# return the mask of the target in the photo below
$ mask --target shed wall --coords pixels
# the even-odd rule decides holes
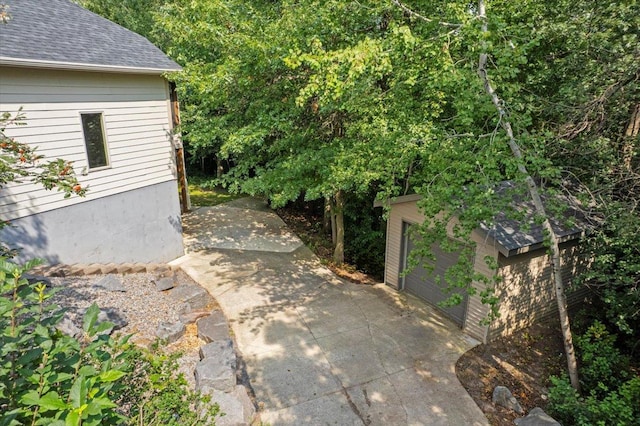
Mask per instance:
[[[424,215],[419,211],[415,197],[405,197],[406,201],[392,204],[387,223],[387,236],[385,260],[385,283],[399,290],[401,289],[402,283],[401,274],[404,266],[402,260],[403,223],[418,224],[424,221]],[[484,342],[487,337],[487,327],[479,324],[481,320],[485,318],[488,312],[488,307],[482,303],[480,298],[478,294],[469,296],[466,315],[462,329],[471,336]],[[481,234],[474,232],[471,237],[476,244],[474,265],[477,272],[491,278],[494,272],[489,269],[484,260],[486,256],[497,257],[499,251],[492,245],[493,241],[485,239]],[[478,293],[484,289],[484,284],[474,281],[472,284]]]
[[[545,248],[508,258],[500,255],[498,260],[499,266],[499,274],[502,278],[498,295],[500,299],[499,311],[501,316],[491,324],[490,333],[491,339],[502,335],[506,335],[523,328],[552,315],[557,316],[558,312],[551,263]],[[580,253],[579,247],[575,241],[561,245],[562,267],[562,274],[566,288],[569,288],[575,276],[586,269],[589,260]],[[567,301],[570,306],[574,306],[582,302],[587,295],[588,289],[584,289],[567,293]]]
[[[169,135],[171,128],[167,82],[160,76],[44,70],[4,67],[0,67],[0,112],[16,112],[22,107],[26,126],[8,126],[4,132],[18,141],[39,147],[37,152],[49,159],[61,158],[72,161],[81,184],[89,188],[86,198],[72,197],[65,199],[58,192],[48,191],[29,183],[12,184],[0,191],[0,216],[4,219],[14,219],[96,200],[117,194],[176,180],[173,148]],[[80,174],[88,166],[80,116],[81,112],[103,112],[110,165],[107,169],[89,171],[84,177]]]

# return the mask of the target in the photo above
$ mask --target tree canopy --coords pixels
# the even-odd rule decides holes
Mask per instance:
[[[182,102],[182,132],[193,159],[211,155],[229,160],[230,168],[221,181],[234,191],[264,195],[277,207],[302,197],[306,200],[325,199],[339,221],[340,211],[355,197],[372,194],[382,199],[411,191],[424,195],[421,206],[428,219],[422,231],[427,239],[443,239],[441,211],[460,216],[459,237],[464,237],[482,221],[489,223],[510,201],[493,188],[504,179],[523,184],[522,165],[545,193],[565,192],[582,199],[586,214],[595,224],[592,232],[594,267],[583,282],[600,292],[611,318],[624,332],[640,333],[640,257],[638,235],[640,199],[640,84],[640,7],[635,0],[588,2],[577,0],[487,1],[485,19],[479,19],[477,4],[466,1],[413,1],[214,0],[82,0],[84,5],[150,38],[185,68],[175,76]],[[496,109],[477,74],[478,56],[487,53],[486,69],[502,105]],[[508,120],[522,151],[522,160],[514,157],[509,148],[509,136],[499,129]]]

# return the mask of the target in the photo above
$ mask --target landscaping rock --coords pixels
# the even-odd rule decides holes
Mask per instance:
[[[184,313],[181,313],[179,318],[182,323],[186,324],[190,324],[196,322],[197,320],[210,314],[210,312],[206,310],[202,310],[189,312],[187,308]],[[184,305],[187,306],[188,308],[188,305]]]
[[[118,265],[114,263],[110,263],[108,264],[102,264],[100,268],[101,273],[107,275],[105,274],[109,274],[116,273],[119,265]]]
[[[241,385],[236,385],[232,392],[227,393],[217,390],[209,388],[202,389],[202,392],[211,396],[212,401],[218,403],[221,412],[225,413],[224,416],[216,418],[215,424],[218,426],[232,426],[249,425],[253,422],[255,414],[255,408],[251,400],[248,395],[245,387]]]
[[[117,291],[122,292],[126,292],[126,289],[123,284],[121,280],[114,275],[110,274],[105,276],[95,283],[94,282],[94,287],[103,289],[109,291],[115,292]]]
[[[85,275],[95,275],[101,273],[101,264],[97,264],[93,263],[95,264],[90,264],[85,267],[84,272]]]
[[[517,419],[514,420],[514,423],[519,426],[561,426],[561,424],[547,414],[541,409],[541,408],[537,407],[532,409],[526,417]]]
[[[206,388],[214,389],[224,392],[231,392],[236,384],[236,380],[235,369],[229,364],[229,360],[221,360],[209,357],[198,362],[195,369],[195,374],[196,388],[199,390]]]
[[[176,302],[188,304],[188,311],[203,310],[213,303],[213,299],[207,291],[202,287],[198,285],[181,285],[172,289],[169,294]]]
[[[154,280],[153,281],[158,291],[164,291],[169,290],[174,288],[176,284],[174,278],[172,277],[162,277]]]
[[[229,329],[224,314],[219,310],[215,310],[208,316],[200,319],[196,322],[198,334],[198,337],[202,339],[207,343],[219,340],[225,340],[230,338]]]
[[[492,400],[493,403],[514,411],[519,414],[523,414],[524,412],[521,406],[513,395],[509,389],[503,386],[496,386],[493,393]]]
[[[115,325],[111,328],[106,330],[99,334],[110,334],[114,331],[122,328],[127,326],[128,322],[126,318],[122,315],[116,309],[110,308],[101,308],[97,320],[98,323],[106,322],[110,322]]]
[[[62,333],[75,338],[80,338],[83,333],[82,329],[77,326],[70,317],[68,313],[65,313],[62,319],[55,327]]]
[[[166,340],[169,344],[175,342],[181,338],[185,334],[186,328],[184,324],[180,322],[174,323],[163,322],[158,325],[156,332],[156,336],[161,339]]]
[[[199,352],[200,359],[213,358],[225,363],[235,370],[236,368],[236,355],[233,347],[233,343],[231,339],[225,339],[212,342],[200,347]]]

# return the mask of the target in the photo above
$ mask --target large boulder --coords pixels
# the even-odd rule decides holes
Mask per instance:
[[[221,310],[215,310],[208,316],[199,319],[196,323],[198,333],[198,337],[208,343],[219,340],[226,340],[230,337],[228,324],[224,315]]]
[[[514,411],[519,414],[523,414],[524,411],[519,403],[513,395],[509,389],[503,386],[496,386],[493,393],[492,400],[493,403]]]
[[[517,426],[561,426],[561,424],[547,414],[540,408],[536,407],[531,410],[527,416],[523,418],[515,419],[514,422]]]

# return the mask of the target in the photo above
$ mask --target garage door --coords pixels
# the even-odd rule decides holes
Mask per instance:
[[[422,267],[422,265],[417,266],[408,274],[403,278],[403,289],[423,299],[433,305],[444,314],[457,324],[462,327],[465,316],[468,296],[463,289],[455,289],[461,294],[463,294],[463,301],[458,305],[445,308],[436,305],[440,302],[448,298],[449,294],[444,292],[438,282],[444,283],[441,286],[446,286],[444,278],[446,270],[457,262],[460,253],[449,253],[442,250],[436,244],[432,248],[436,258],[435,268],[433,272],[429,272]],[[407,265],[407,257],[414,246],[412,239],[407,236],[408,224],[404,224],[402,269],[405,270]],[[437,277],[441,277],[439,281]]]

